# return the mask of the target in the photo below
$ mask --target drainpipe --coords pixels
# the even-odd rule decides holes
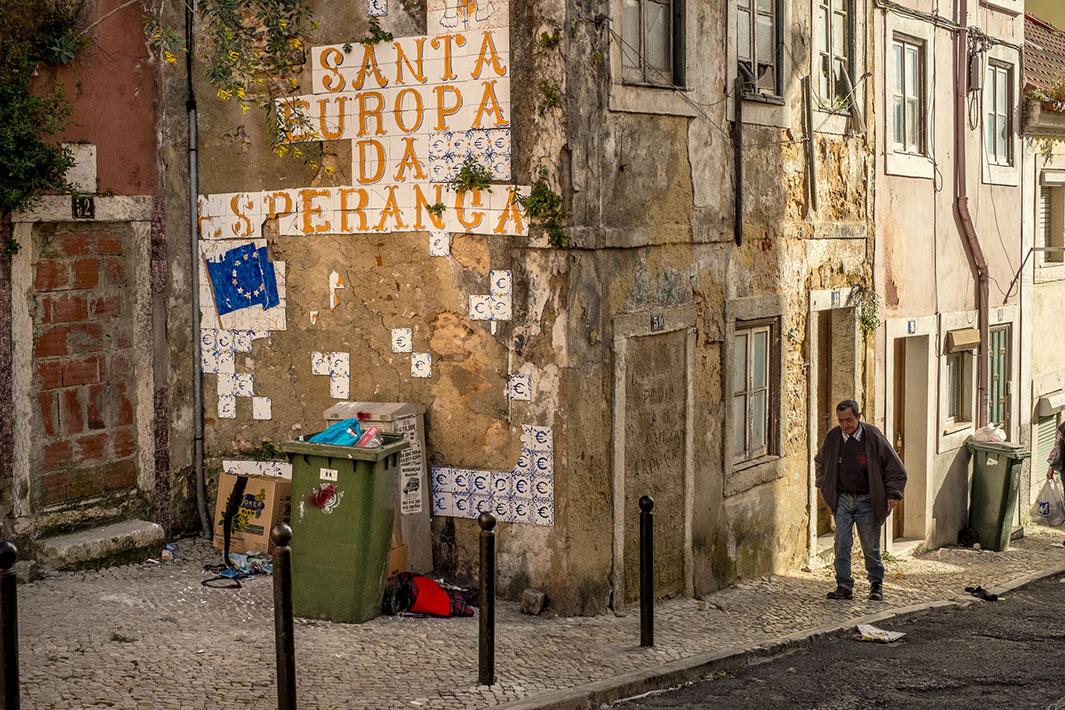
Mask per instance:
[[[203,457],[203,438],[202,365],[200,330],[199,258],[198,231],[198,185],[197,122],[196,103],[193,84],[193,56],[194,42],[192,1],[186,1],[185,8],[187,93],[188,137],[189,205],[190,263],[193,358],[192,366],[193,374],[194,463],[197,507],[200,519],[202,537],[209,539],[212,531],[206,505],[206,496]]]
[[[955,93],[954,100],[955,173],[954,178],[956,215],[963,237],[963,242],[977,281],[977,304],[980,341],[978,352],[977,427],[984,427],[988,422],[988,406],[989,288],[988,267],[969,210],[967,189],[966,132],[966,114],[965,105],[968,94],[967,78],[968,74],[968,0],[959,0],[959,30],[955,34]]]
[[[734,211],[735,215],[734,224],[734,242],[738,247],[743,245],[743,218],[744,210],[743,187],[744,174],[743,157],[743,78],[738,74],[734,82],[734,128],[732,133],[734,158]]]

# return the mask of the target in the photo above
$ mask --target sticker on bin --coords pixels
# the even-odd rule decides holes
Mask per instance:
[[[320,468],[320,480],[329,481],[335,482],[338,481],[338,470],[325,468]]]

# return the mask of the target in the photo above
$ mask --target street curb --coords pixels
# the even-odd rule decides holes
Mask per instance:
[[[758,660],[781,655],[788,651],[811,644],[823,638],[852,630],[858,624],[873,624],[890,619],[908,618],[944,608],[970,606],[977,599],[967,594],[950,599],[943,599],[900,607],[796,632],[759,644],[740,645],[667,663],[648,669],[610,677],[591,683],[497,706],[501,710],[593,710],[620,700],[652,691],[668,689],[698,680],[713,672],[738,670]],[[1059,564],[990,588],[988,592],[1001,595],[1017,590],[1042,579],[1065,573],[1065,564]]]

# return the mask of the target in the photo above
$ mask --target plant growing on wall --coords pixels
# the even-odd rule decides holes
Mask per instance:
[[[66,173],[73,163],[72,154],[52,141],[52,136],[62,128],[71,108],[57,85],[43,95],[31,92],[33,79],[41,66],[68,64],[84,43],[74,30],[81,4],[43,5],[33,0],[7,0],[0,16],[0,86],[0,159],[5,175],[0,184],[0,234],[6,254],[15,254],[20,248],[11,235],[11,213],[30,207],[42,193],[67,191]]]
[[[458,192],[464,192],[472,189],[491,191],[491,184],[492,176],[488,169],[474,158],[468,157],[463,163],[460,169],[449,183],[449,189]]]
[[[569,247],[569,239],[562,225],[565,216],[562,206],[562,197],[553,191],[547,181],[547,170],[541,167],[538,179],[533,185],[529,195],[517,198],[529,218],[535,221],[543,227],[547,236],[550,245],[557,248]]]
[[[371,17],[369,21],[368,35],[361,40],[362,45],[372,46],[383,41],[392,41],[394,38],[392,33],[383,30],[380,25],[377,17]]]
[[[879,296],[872,290],[864,286],[859,286],[854,289],[852,297],[852,303],[856,311],[859,328],[867,335],[873,334],[882,323],[879,315],[880,303]]]
[[[298,69],[305,61],[304,49],[310,32],[316,28],[308,0],[198,0],[197,5],[209,46],[205,76],[216,89],[216,96],[223,101],[237,101],[245,113],[256,103],[266,112],[274,152],[282,156],[290,152],[296,157],[307,157],[304,149],[286,145],[287,134],[298,133],[312,137],[308,118],[296,112],[287,116],[278,113],[276,100],[295,92],[299,87]]]
[[[430,205],[426,208],[429,213],[435,216],[441,216],[444,212],[446,208],[442,202],[437,202],[437,203]]]

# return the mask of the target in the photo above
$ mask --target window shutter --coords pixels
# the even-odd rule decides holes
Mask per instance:
[[[1034,466],[1042,464],[1047,460],[1054,445],[1057,426],[1057,418],[1053,416],[1049,417],[1044,417],[1039,419],[1036,426],[1036,453],[1033,457]]]
[[[1040,246],[1052,246],[1053,244],[1051,233],[1052,213],[1051,208],[1052,199],[1051,188],[1042,185],[1040,190],[1039,199],[1039,224],[1041,239]]]

